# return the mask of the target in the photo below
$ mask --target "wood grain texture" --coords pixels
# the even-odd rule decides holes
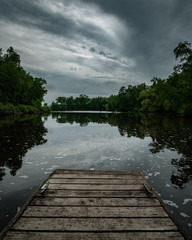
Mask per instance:
[[[72,190],[79,190],[77,189],[86,190],[144,190],[144,186],[142,184],[138,185],[133,185],[135,184],[129,185],[117,185],[101,184],[103,185],[97,184],[50,184],[48,188],[48,189],[52,189],[67,190],[67,189]]]
[[[119,206],[160,206],[158,199],[154,198],[125,198],[127,197],[121,198],[71,198],[65,197],[67,198],[59,197],[36,197],[31,203],[31,205],[36,205],[43,206],[41,205],[50,206],[66,206],[64,205],[71,206]]]
[[[140,172],[136,171],[122,171],[100,170],[75,170],[61,169],[57,169],[53,172],[56,174],[78,174],[78,176],[83,175],[99,175],[97,176],[102,175],[108,176],[107,175],[111,176],[114,175],[114,176],[116,175],[120,176],[118,175],[138,175],[142,176]]]
[[[153,240],[161,240],[159,239],[168,240],[183,240],[183,238],[181,234],[177,231],[171,232],[118,232],[100,233],[102,232],[95,233],[85,232],[87,233],[77,232],[79,233],[55,232],[54,233],[48,232],[20,232],[22,231],[14,232],[10,231],[5,238],[5,240],[58,240],[119,240],[146,240],[144,239]]]
[[[108,179],[103,179],[89,178],[83,179],[85,178],[77,179],[72,178],[70,179],[65,179],[61,178],[57,179],[55,178],[51,178],[49,181],[50,183],[55,184],[90,184],[95,185],[93,184],[108,185],[142,185],[143,182],[142,179]]]
[[[177,230],[177,228],[170,218],[165,218],[53,218],[27,218],[21,217],[15,224],[12,229],[14,230],[35,231],[92,231],[96,232],[98,231],[102,231],[106,232],[111,231],[172,231]]]
[[[141,191],[127,190],[79,190],[81,189],[77,190],[70,191],[72,190],[66,190],[62,191],[57,189],[49,189],[45,192],[44,196],[59,197],[121,197],[119,198],[126,197],[133,197],[137,198],[142,197],[149,197],[146,191],[145,190]],[[37,196],[42,196],[42,194],[38,194]]]
[[[61,217],[148,217],[146,218],[153,217],[168,217],[167,213],[166,213],[162,207],[108,207],[87,207],[83,206],[77,207],[47,207],[33,206],[29,206],[22,216],[27,217],[50,217],[54,216]]]
[[[72,174],[68,173],[63,174],[61,173],[54,173],[52,176],[52,178],[57,178],[55,179],[63,178],[67,179],[76,178],[85,178],[92,179],[90,178],[96,179],[100,179],[98,178],[105,179],[142,179],[142,176],[138,174],[124,175],[126,174],[117,175],[119,174],[102,174],[98,175],[92,171],[91,172],[89,175],[87,172],[85,174],[79,173],[81,174],[76,173]]]

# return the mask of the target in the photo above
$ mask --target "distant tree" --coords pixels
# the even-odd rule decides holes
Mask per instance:
[[[120,89],[118,94],[121,95],[121,94],[125,94],[126,92],[126,87],[124,86],[123,85]]]
[[[0,49],[0,64],[2,64],[3,60],[3,51],[1,47]]]
[[[11,47],[7,49],[7,55],[6,53],[3,57],[3,62],[12,62],[16,63],[17,67],[20,67],[20,64],[21,62],[19,54],[18,54],[14,51],[13,47]]]
[[[180,59],[180,63],[182,63],[177,65],[174,67],[175,72],[187,72],[192,71],[192,54],[191,43],[190,43],[187,41],[183,42],[180,42],[176,48],[174,50],[175,57],[176,59]]]

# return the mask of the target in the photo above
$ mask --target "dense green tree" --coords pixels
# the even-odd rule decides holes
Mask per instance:
[[[16,105],[20,104],[27,105],[32,105],[40,109],[43,98],[47,91],[44,86],[47,82],[41,78],[34,78],[21,67],[21,62],[19,54],[14,51],[13,47],[10,47],[4,55],[2,49],[0,49],[0,103],[5,104],[10,103],[16,106]]]
[[[170,113],[171,112],[178,114],[182,116],[192,115],[192,52],[191,47],[190,49],[191,44],[187,42],[179,43],[177,47],[174,50],[175,57],[180,59],[180,63],[174,67],[174,71],[168,78],[163,80],[159,78],[154,78],[151,80],[152,84],[149,88],[145,90],[140,93],[141,104],[142,106],[141,110],[153,112],[158,111]]]

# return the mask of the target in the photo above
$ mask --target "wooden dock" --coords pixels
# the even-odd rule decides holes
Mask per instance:
[[[2,233],[0,239],[9,240],[15,239],[20,240],[26,239],[45,240],[101,240],[154,239],[186,239],[167,209],[161,200],[153,190],[141,173],[137,172],[119,171],[100,171],[78,170],[55,170],[30,199]]]

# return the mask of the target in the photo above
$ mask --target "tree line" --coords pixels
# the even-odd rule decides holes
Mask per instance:
[[[40,78],[34,77],[25,71],[21,65],[20,56],[11,46],[4,55],[1,47],[0,49],[0,112],[6,111],[33,111],[41,108],[41,104],[44,96],[47,92],[46,87],[45,89],[46,80]]]
[[[164,79],[154,77],[151,81],[151,85],[149,87],[144,83],[135,86],[129,85],[127,87],[123,86],[119,90],[118,94],[107,97],[98,97],[90,98],[86,95],[82,94],[77,97],[59,97],[53,102],[51,106],[52,110],[77,110],[110,111],[119,111],[124,112],[135,111],[158,112],[169,113],[173,113],[177,114],[181,116],[185,116],[192,115],[192,54],[191,43],[186,41],[184,42],[180,42],[176,48],[174,49],[174,53],[176,60],[179,60],[179,64],[174,67],[173,72],[168,78]]]

